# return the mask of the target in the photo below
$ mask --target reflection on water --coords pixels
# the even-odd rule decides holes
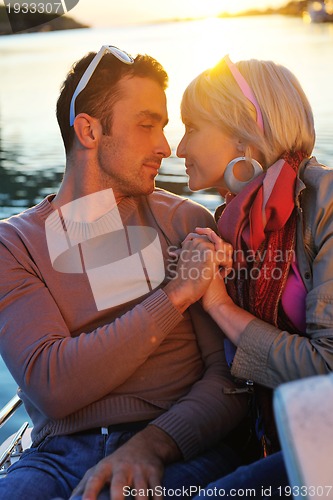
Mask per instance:
[[[2,149],[0,144],[0,178],[1,182],[0,195],[0,217],[4,218],[17,213],[26,208],[34,205],[40,201],[46,195],[57,190],[61,180],[63,168],[61,167],[58,172],[55,168],[44,170],[27,171],[24,167],[20,168],[21,158],[20,146],[14,146],[13,150],[7,149]],[[15,165],[15,170],[11,167]]]
[[[159,25],[120,27],[105,29],[72,30],[68,32],[58,32],[0,37],[0,149],[0,219],[38,202],[47,194],[56,190],[62,177],[65,161],[62,143],[55,118],[54,110],[60,84],[72,63],[90,50],[96,50],[108,40],[132,53],[150,53],[162,63],[169,73],[168,106],[170,122],[166,129],[166,135],[174,154],[164,161],[157,180],[158,185],[179,194],[189,195],[213,209],[221,201],[214,191],[193,194],[188,191],[183,159],[178,159],[174,152],[183,132],[179,114],[179,105],[183,89],[193,77],[219,60],[227,52],[235,60],[251,57],[274,60],[290,67],[300,80],[314,109],[317,133],[316,153],[321,162],[332,165],[331,158],[333,153],[332,92],[333,68],[330,64],[333,50],[333,27],[328,25],[313,26],[305,25],[301,19],[278,16],[261,16],[250,18],[226,19],[213,19],[184,23],[167,23]]]

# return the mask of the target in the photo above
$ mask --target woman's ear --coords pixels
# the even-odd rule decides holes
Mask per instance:
[[[242,140],[240,138],[237,142],[237,151],[238,151],[242,153],[242,155],[245,155],[246,147],[246,146]]]
[[[81,113],[76,116],[74,123],[74,128],[76,136],[82,147],[89,149],[92,149],[96,147],[99,138],[102,133],[102,127],[99,120],[85,113]]]

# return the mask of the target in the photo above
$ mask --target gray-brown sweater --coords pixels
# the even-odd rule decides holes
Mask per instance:
[[[225,395],[222,389],[234,387],[224,358],[222,333],[197,303],[182,315],[174,307],[163,290],[163,284],[157,289],[135,300],[98,311],[86,273],[59,272],[53,268],[48,250],[45,231],[45,221],[53,211],[49,197],[33,208],[0,223],[0,353],[20,388],[20,395],[34,424],[33,435],[34,444],[38,444],[46,436],[74,433],[85,429],[117,423],[150,419],[174,439],[183,453],[184,458],[188,458],[213,445],[238,424],[246,409],[246,401],[242,395]],[[168,247],[174,245],[178,247],[185,236],[197,226],[215,226],[210,213],[199,205],[161,190],[157,190],[149,197],[125,198],[118,207],[124,226],[154,226],[158,232],[165,262],[166,276],[172,277]],[[85,238],[98,234],[100,224],[109,224],[106,216],[91,224],[73,222],[74,231],[85,234]]]

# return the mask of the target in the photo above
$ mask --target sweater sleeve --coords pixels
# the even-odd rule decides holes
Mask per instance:
[[[195,328],[198,344],[202,354],[205,369],[202,378],[193,385],[188,394],[181,398],[170,410],[153,421],[154,425],[158,426],[170,435],[178,445],[185,459],[189,459],[208,448],[213,446],[230,431],[235,428],[245,415],[248,407],[247,402],[247,395],[234,392],[235,385],[225,360],[223,334],[216,324],[203,310],[198,302],[190,307],[192,320]]]
[[[0,312],[1,318],[0,341],[0,353],[16,382],[25,394],[43,414],[52,419],[60,419],[102,398],[132,375],[158,347],[165,338],[183,318],[162,290],[157,290],[119,318],[73,337],[61,312],[50,291],[39,274],[33,259],[30,259],[24,246],[11,235],[11,242],[6,245],[0,243]],[[86,295],[80,295],[82,290],[77,290],[78,300]]]

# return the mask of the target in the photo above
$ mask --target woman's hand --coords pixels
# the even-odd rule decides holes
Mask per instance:
[[[216,272],[209,286],[204,294],[202,298],[202,305],[206,312],[210,313],[213,309],[225,304],[230,305],[234,303],[228,294],[225,283],[225,277],[224,270]]]
[[[195,231],[200,236],[206,236],[214,245],[215,253],[214,257],[215,261],[220,267],[220,276],[225,277],[231,272],[233,263],[233,249],[232,245],[223,240],[210,228],[201,228],[197,227]]]
[[[209,228],[196,228],[197,235],[205,235],[209,240],[213,242],[216,256],[216,260],[219,264],[220,268],[214,275],[202,298],[202,304],[204,308],[219,326],[224,333],[234,345],[238,345],[244,330],[254,316],[236,305],[230,297],[227,291],[225,283],[232,270],[233,258],[232,260],[233,250],[232,246],[224,241]]]
[[[229,296],[225,284],[225,278],[229,275],[232,270],[233,259],[232,259],[233,249],[231,245],[223,240],[210,228],[200,228],[196,228],[196,233],[201,236],[206,236],[214,245],[214,259],[219,267],[216,271],[210,284],[202,298],[202,302],[204,309],[208,312],[213,307],[227,303],[232,304],[232,300]]]

